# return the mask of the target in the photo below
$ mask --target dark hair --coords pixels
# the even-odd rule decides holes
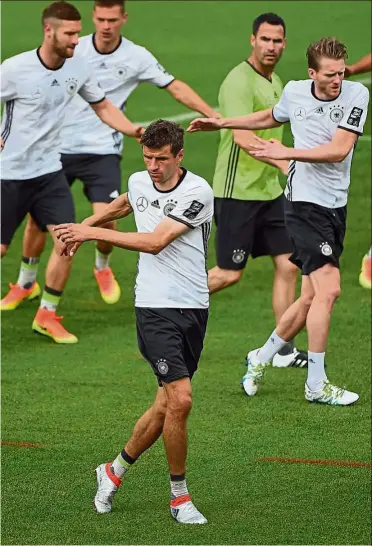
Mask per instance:
[[[332,38],[323,38],[309,45],[307,49],[306,55],[308,59],[308,67],[317,71],[319,67],[319,62],[322,57],[328,58],[336,60],[343,59],[347,58],[347,50],[346,46],[335,38],[331,37]]]
[[[177,124],[169,121],[160,119],[150,124],[146,129],[141,138],[141,144],[148,147],[157,149],[169,144],[171,148],[171,151],[174,157],[180,152],[184,145],[184,129]]]
[[[94,8],[98,6],[99,7],[105,7],[109,8],[117,6],[119,6],[123,15],[125,12],[125,0],[95,0],[94,4]]]
[[[284,37],[286,34],[286,26],[284,21],[281,17],[276,14],[269,12],[270,13],[266,13],[262,14],[256,18],[253,22],[253,35],[256,36],[258,31],[260,27],[263,23],[267,23],[271,25],[282,26],[284,33]]]
[[[60,20],[77,21],[81,21],[81,16],[77,8],[73,5],[63,1],[59,1],[53,3],[46,8],[44,10],[42,14],[42,24],[44,25],[48,19],[53,18]]]

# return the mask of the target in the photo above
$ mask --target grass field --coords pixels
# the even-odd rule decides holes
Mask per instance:
[[[137,351],[132,297],[137,254],[116,250],[111,261],[124,293],[120,303],[110,308],[100,300],[92,274],[94,245],[90,244],[80,250],[60,310],[67,327],[80,338],[77,346],[59,346],[32,334],[31,326],[37,304],[29,304],[2,317],[2,441],[35,444],[41,447],[2,447],[2,544],[370,544],[370,501],[371,469],[367,466],[343,466],[297,463],[264,462],[257,459],[271,457],[368,463],[370,459],[371,360],[370,341],[370,294],[358,285],[359,262],[371,243],[371,141],[363,138],[357,146],[353,164],[346,246],[342,261],[343,293],[335,308],[327,358],[329,377],[361,394],[356,407],[313,406],[304,401],[303,388],[306,371],[271,369],[260,394],[250,401],[243,395],[238,384],[244,371],[242,363],[248,349],[260,346],[274,327],[270,303],[272,270],[269,258],[251,262],[240,285],[213,297],[205,351],[194,381],[194,407],[189,423],[188,485],[196,503],[211,523],[195,529],[174,524],[168,512],[168,473],[161,441],[133,467],[116,499],[114,511],[106,517],[94,515],[90,502],[95,493],[94,466],[117,455],[131,432],[134,422],[148,406],[157,385],[151,372]],[[288,23],[288,45],[278,70],[283,80],[306,78],[305,49],[310,42],[324,35],[335,35],[346,42],[353,62],[370,50],[370,2],[217,2],[207,1],[161,2],[131,2],[125,36],[148,47],[168,70],[192,85],[210,104],[216,104],[219,85],[229,70],[248,55],[251,20],[263,11],[276,10]],[[40,13],[46,2],[2,2],[2,58],[39,46],[41,40]],[[132,120],[145,120],[187,112],[165,92],[143,85],[129,101],[127,113]],[[218,135],[187,136],[185,167],[212,180]],[[22,228],[14,240],[2,268],[2,295],[9,281],[16,281],[21,253]],[[143,168],[139,145],[127,140],[123,164],[123,187],[130,173]],[[90,213],[78,182],[74,188],[79,220]],[[86,33],[91,31],[90,1],[79,1]],[[121,230],[133,230],[132,218],[121,221]],[[48,253],[44,254],[39,274],[41,283]],[[213,240],[210,246],[210,266],[215,263]],[[306,338],[302,333],[297,344],[306,349]],[[370,135],[370,121],[364,134]]]

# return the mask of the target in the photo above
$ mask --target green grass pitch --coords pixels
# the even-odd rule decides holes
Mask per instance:
[[[69,329],[80,338],[77,346],[59,346],[33,334],[30,328],[37,304],[29,304],[2,316],[2,441],[40,443],[41,448],[2,447],[2,544],[368,544],[370,539],[370,467],[358,467],[258,462],[261,457],[274,457],[368,462],[370,458],[370,332],[370,295],[357,284],[361,258],[370,246],[371,142],[365,138],[358,143],[353,164],[346,245],[342,261],[343,293],[335,308],[327,356],[329,378],[360,393],[360,400],[354,407],[342,408],[306,404],[302,393],[306,371],[271,369],[258,396],[250,401],[242,394],[239,383],[244,371],[242,364],[247,351],[263,342],[273,327],[271,304],[272,267],[269,258],[251,262],[240,284],[213,297],[205,351],[193,384],[194,406],[189,422],[188,484],[195,502],[211,522],[206,527],[182,527],[171,520],[168,509],[169,484],[163,446],[160,441],[133,467],[116,499],[113,512],[106,517],[94,515],[90,502],[95,492],[94,467],[116,455],[131,432],[133,424],[149,404],[157,387],[153,375],[137,351],[133,306],[133,290],[137,254],[116,250],[111,261],[124,293],[118,305],[106,306],[100,299],[92,273],[94,245],[88,244],[80,250],[60,310]],[[277,71],[283,80],[307,78],[305,51],[308,43],[323,36],[334,35],[347,43],[352,62],[371,50],[370,2],[293,2],[133,1],[128,4],[129,19],[124,35],[149,48],[167,69],[193,86],[209,103],[216,105],[219,85],[229,70],[248,55],[251,20],[264,11],[276,11],[288,24],[288,45]],[[40,13],[46,2],[29,1],[2,1],[2,58],[39,46],[42,36]],[[144,85],[130,98],[127,113],[132,120],[147,120],[187,112],[165,92]],[[218,138],[217,134],[186,136],[186,167],[211,181]],[[22,229],[18,231],[2,267],[2,295],[17,277],[21,251]],[[130,173],[143,168],[140,146],[126,139],[123,166],[123,188]],[[79,220],[90,213],[79,182],[74,188]],[[91,1],[76,1],[83,15],[84,34],[91,31]],[[134,230],[132,218],[121,221],[121,230]],[[39,274],[40,283],[49,252],[44,253]],[[209,264],[216,262],[211,238]],[[298,344],[306,349],[306,337],[301,333]],[[370,121],[365,133],[370,136]]]

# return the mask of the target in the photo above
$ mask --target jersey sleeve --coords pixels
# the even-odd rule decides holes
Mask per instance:
[[[89,73],[84,83],[80,88],[78,92],[83,99],[90,104],[95,104],[100,102],[105,99],[105,94],[103,90],[100,86],[95,76],[91,73]]]
[[[338,127],[353,132],[359,135],[363,135],[363,129],[367,116],[369,97],[369,90],[362,84],[351,100]]]
[[[144,50],[143,60],[141,64],[141,70],[138,76],[139,82],[147,82],[158,87],[163,88],[167,86],[174,81],[175,77],[166,71],[166,70],[148,50]]]
[[[197,184],[188,190],[178,201],[175,208],[171,212],[168,217],[184,224],[193,229],[207,222],[212,221],[213,215],[213,192],[210,186],[206,183],[204,184]]]
[[[12,73],[11,66],[10,62],[6,60],[1,64],[0,69],[1,92],[0,97],[1,95],[1,104],[17,98],[17,92],[15,80]]]
[[[275,121],[279,123],[284,123],[288,122],[290,118],[289,114],[288,95],[288,83],[284,88],[279,102],[274,106],[272,114]]]
[[[246,80],[239,78],[237,73],[234,70],[229,73],[220,87],[219,96],[219,107],[220,111],[224,117],[233,117],[247,115],[253,112],[254,92],[252,83]]]

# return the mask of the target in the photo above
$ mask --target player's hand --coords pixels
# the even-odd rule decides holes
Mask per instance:
[[[213,131],[221,129],[221,118],[197,118],[191,122],[187,130],[189,133],[201,131]]]
[[[75,244],[80,243],[91,240],[93,236],[92,227],[81,224],[62,224],[54,227],[53,229],[56,233],[58,238],[65,246],[61,252],[61,254],[66,254],[71,256],[74,254]]]
[[[274,139],[270,139],[269,141],[264,140],[254,135],[254,138],[257,143],[252,145],[252,151],[249,153],[254,157],[265,157],[271,159],[289,159],[288,150],[282,143]]]

